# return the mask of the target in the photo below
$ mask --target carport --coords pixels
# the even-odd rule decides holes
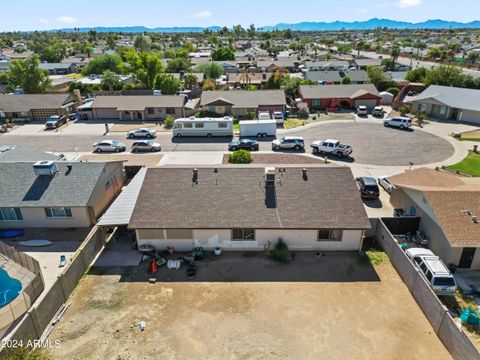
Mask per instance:
[[[141,188],[146,174],[147,169],[143,166],[127,186],[125,186],[119,196],[114,201],[97,223],[100,226],[125,226],[129,223]]]

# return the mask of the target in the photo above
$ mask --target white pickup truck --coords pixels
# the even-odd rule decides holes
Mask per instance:
[[[340,158],[348,157],[352,154],[353,150],[352,146],[339,143],[341,141],[330,139],[321,141],[314,141],[311,145],[314,154],[329,154],[334,155]]]

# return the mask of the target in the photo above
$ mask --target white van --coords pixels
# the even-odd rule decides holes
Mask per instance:
[[[258,120],[262,121],[267,120],[271,120],[271,117],[269,112],[259,112],[258,115]]]
[[[275,111],[273,114],[273,118],[276,120],[277,124],[283,125],[284,121],[284,116],[283,112],[279,111]]]
[[[229,117],[219,118],[197,118],[193,116],[189,118],[181,118],[174,121],[173,134],[174,137],[191,136],[204,136],[208,137],[219,136],[233,136],[233,118]]]
[[[420,271],[421,274],[433,290],[435,294],[445,296],[454,295],[457,288],[454,278],[446,266],[440,259],[438,256],[425,255],[427,256],[418,256],[414,257],[413,261]]]

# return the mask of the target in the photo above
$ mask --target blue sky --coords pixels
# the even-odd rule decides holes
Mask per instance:
[[[151,27],[230,25],[239,24],[246,26],[252,23],[258,26],[265,25],[274,25],[281,22],[295,23],[305,21],[332,21],[339,20],[346,21],[365,20],[375,17],[416,22],[437,18],[462,22],[476,20],[474,16],[480,17],[480,1],[476,0],[350,0],[212,0],[66,0],[18,0],[14,1],[2,0],[1,11],[0,31],[57,29],[69,27],[110,26],[129,26],[140,25]]]

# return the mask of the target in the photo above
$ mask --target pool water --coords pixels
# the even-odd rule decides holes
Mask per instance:
[[[22,289],[22,285],[20,281],[9,276],[9,275],[4,269],[0,268],[0,308],[4,307],[12,301],[21,293]]]

